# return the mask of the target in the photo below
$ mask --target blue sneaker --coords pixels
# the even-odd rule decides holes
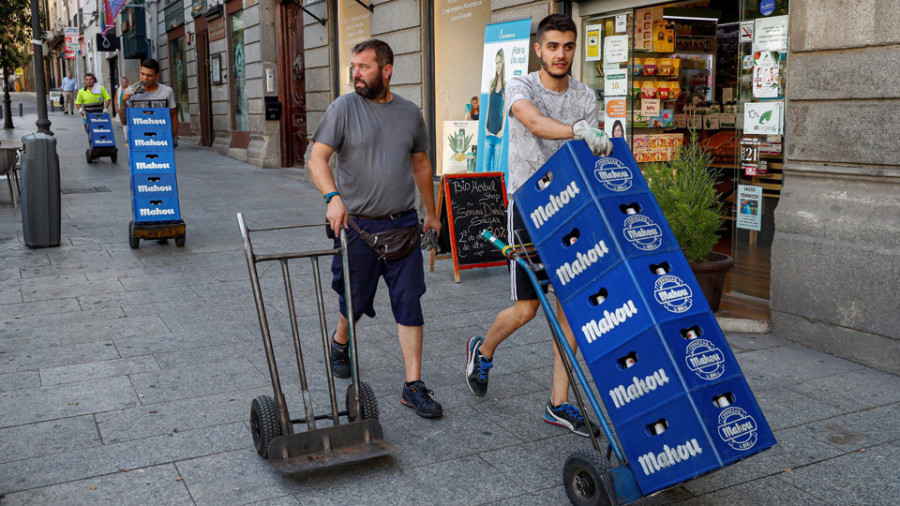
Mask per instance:
[[[469,390],[476,396],[485,396],[488,384],[488,375],[489,371],[492,366],[492,360],[485,358],[480,352],[480,347],[484,340],[482,336],[474,336],[469,339],[467,346],[467,356],[466,379]]]
[[[433,391],[427,388],[425,384],[421,381],[417,381],[404,385],[402,392],[401,400],[402,404],[415,410],[418,415],[425,418],[440,418],[442,415],[442,408],[441,404],[431,398]]]
[[[335,377],[346,379],[351,377],[351,373],[349,351],[349,344],[340,345],[334,341],[332,336],[330,355],[331,359],[332,372]]]
[[[583,416],[577,407],[568,403],[564,403],[559,406],[554,406],[548,401],[543,418],[545,422],[565,428],[578,435],[584,437],[589,437],[590,435]],[[596,423],[591,425],[596,428]]]

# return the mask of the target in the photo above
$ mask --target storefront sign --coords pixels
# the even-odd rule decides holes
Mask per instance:
[[[782,118],[783,102],[749,102],[744,104],[743,126],[745,134],[760,135],[782,135]]]
[[[620,35],[616,36],[609,36],[605,38],[604,63],[620,63],[627,62],[628,58],[628,49],[629,47],[627,35]]]
[[[604,110],[604,130],[610,138],[614,138],[618,137],[622,138],[626,138],[627,119],[626,116],[626,98],[607,98]]]
[[[442,174],[469,172],[474,172],[477,153],[478,121],[443,121],[443,144]]]
[[[77,27],[65,27],[64,33],[65,43],[65,59],[75,59],[79,46],[79,31]]]
[[[221,16],[217,18],[208,22],[208,36],[210,42],[218,40],[225,38],[225,24],[224,17]]]
[[[774,11],[775,7],[775,0],[761,0],[759,7],[760,12],[763,16],[767,16],[771,15]]]
[[[530,49],[531,18],[485,25],[484,33],[484,52],[482,70],[480,109],[478,135],[477,172],[502,172],[508,176],[507,161],[509,141],[508,130],[505,120],[496,121],[494,114],[506,115],[503,92],[497,92],[496,80],[498,75],[507,81],[513,78],[526,75],[528,71],[528,57]],[[494,131],[493,126],[502,125],[498,130]],[[501,66],[498,74],[498,59]]]
[[[615,17],[615,29],[616,33],[621,33],[626,31],[627,27],[627,14],[622,14]]]
[[[737,202],[738,206],[737,219],[737,227],[741,229],[761,231],[762,202],[762,187],[758,186],[742,185],[738,185],[738,197]]]
[[[745,21],[740,23],[740,41],[741,43],[753,41],[754,25],[754,21]]]
[[[752,51],[755,53],[765,51],[771,51],[786,52],[788,39],[788,16],[779,16],[771,18],[759,19],[755,20],[755,28],[752,43]]]
[[[605,67],[604,95],[609,97],[614,96],[623,96],[627,95],[627,69],[612,69],[608,67]]]
[[[585,61],[597,61],[601,60],[601,33],[602,25],[588,25],[585,30],[586,35],[585,40]]]
[[[776,98],[780,96],[779,61],[780,58],[779,53],[771,51],[764,51],[760,53],[754,53],[754,63],[752,75],[752,92],[754,97],[759,98]]]

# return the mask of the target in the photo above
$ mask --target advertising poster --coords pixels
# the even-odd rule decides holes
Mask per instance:
[[[604,60],[606,64],[615,63],[622,63],[627,62],[628,58],[629,43],[627,35],[606,36],[604,51]]]
[[[762,202],[762,187],[758,186],[742,185],[738,185],[738,197],[737,202],[738,208],[736,226],[741,229],[761,231]]]
[[[623,96],[627,95],[627,86],[628,70],[624,68],[619,68],[619,64],[613,63],[604,66],[604,96]]]
[[[529,45],[531,22],[531,18],[487,25],[485,29],[480,108],[478,135],[477,172],[501,172],[508,177],[507,158],[509,139],[507,132],[507,107],[505,103],[506,86],[510,79],[526,75],[528,70]]]
[[[743,127],[745,134],[762,135],[782,135],[782,119],[783,102],[748,102],[744,104]]]
[[[772,51],[762,51],[764,52],[754,54],[754,61],[752,77],[752,92],[754,97],[759,98],[777,98],[780,96],[779,75],[779,53]]]
[[[626,106],[626,98],[607,98],[605,103],[604,112],[604,132],[611,138],[623,138],[627,141],[626,133],[627,129]]]
[[[442,149],[443,157],[441,161],[442,174],[469,172],[474,172],[477,153],[478,121],[443,121]]]
[[[77,27],[65,27],[64,33],[65,43],[65,59],[75,59],[79,48],[79,31]]]
[[[588,25],[585,30],[585,61],[597,61],[601,60],[601,33],[602,25]]]
[[[479,65],[483,58],[485,25],[490,22],[490,1],[478,0],[435,0],[434,5],[434,41],[435,61],[442,62],[434,68],[435,112],[435,123],[437,130],[435,137],[435,162],[437,174],[444,174],[444,161],[455,153],[444,151],[447,137],[452,131],[440,129],[445,122],[478,121],[486,106],[481,103],[481,73]],[[482,148],[478,144],[477,126],[472,130],[473,136],[469,150],[476,148],[474,154]],[[454,166],[451,171],[458,170],[458,166]],[[395,73],[395,78],[401,77]]]

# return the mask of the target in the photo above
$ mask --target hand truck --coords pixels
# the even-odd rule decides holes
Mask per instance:
[[[351,368],[351,382],[346,393],[346,409],[339,412],[330,357],[331,349],[330,336],[327,330],[323,294],[319,270],[319,258],[341,255],[343,264],[345,293],[351,294],[346,231],[340,230],[340,248],[310,251],[272,254],[258,254],[253,251],[250,234],[254,232],[304,229],[314,227],[321,229],[321,224],[288,226],[250,229],[246,224],[243,213],[238,213],[237,218],[242,237],[271,380],[275,396],[261,395],[252,401],[250,419],[254,445],[260,457],[267,458],[272,466],[285,473],[305,472],[345,463],[365,460],[391,454],[397,449],[386,442],[378,418],[379,414],[376,397],[372,388],[359,380],[355,323],[349,318],[349,352]],[[321,415],[314,413],[306,375],[288,261],[307,257],[311,260],[331,408],[330,413]],[[281,386],[257,268],[258,263],[277,261],[281,267],[305,412],[304,418],[291,418]],[[347,314],[353,314],[353,297],[347,297]],[[330,420],[333,426],[317,427],[318,420]],[[294,425],[306,424],[306,431],[294,433]]]

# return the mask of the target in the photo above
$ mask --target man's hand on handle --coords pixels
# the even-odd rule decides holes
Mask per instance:
[[[326,219],[337,237],[339,237],[341,227],[342,228],[347,228],[349,215],[347,209],[340,196],[341,195],[335,195],[327,205]]]
[[[601,130],[590,126],[587,121],[582,119],[574,124],[572,128],[575,140],[584,140],[595,156],[608,156],[612,153],[613,147],[611,142],[606,134]]]

